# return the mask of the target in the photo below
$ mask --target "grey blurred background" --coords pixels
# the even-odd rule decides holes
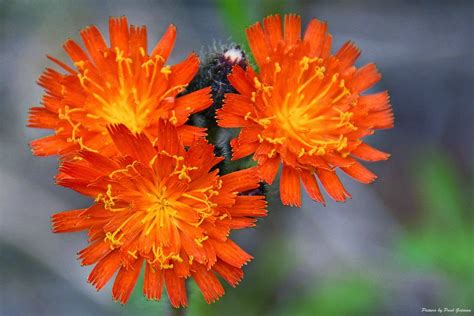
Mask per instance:
[[[384,78],[375,90],[389,89],[395,114],[395,128],[372,136],[369,143],[393,154],[389,161],[368,165],[380,178],[370,186],[343,179],[354,198],[343,204],[330,201],[326,207],[313,203],[305,195],[302,209],[284,208],[279,205],[276,187],[270,191],[270,213],[256,228],[233,235],[256,259],[245,268],[246,276],[236,289],[227,288],[227,294],[214,305],[206,305],[196,288],[191,285],[189,315],[419,315],[423,308],[461,308],[474,310],[474,265],[472,201],[473,123],[473,1],[467,1],[203,1],[4,1],[0,3],[0,216],[0,315],[137,315],[171,313],[166,303],[146,302],[137,288],[129,304],[122,306],[111,301],[110,285],[98,293],[86,282],[90,267],[80,267],[75,253],[86,246],[85,233],[53,235],[50,229],[50,215],[58,211],[88,206],[89,201],[72,192],[54,185],[57,158],[32,158],[28,145],[29,141],[50,132],[25,128],[28,107],[39,105],[42,89],[34,83],[45,67],[52,64],[44,57],[48,54],[68,60],[60,47],[67,38],[79,39],[79,29],[94,23],[107,35],[108,17],[126,15],[131,23],[147,25],[150,45],[156,42],[170,22],[178,26],[178,37],[170,63],[180,60],[193,50],[198,52],[217,41],[242,40],[244,27],[272,13],[294,12],[301,14],[305,25],[312,16],[327,21],[334,38],[334,51],[350,38],[363,50],[358,66],[375,60]]]

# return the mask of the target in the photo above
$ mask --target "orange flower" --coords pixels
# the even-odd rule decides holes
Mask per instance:
[[[118,270],[112,290],[114,299],[126,304],[145,261],[145,272],[143,292],[147,298],[160,300],[164,284],[172,305],[176,307],[188,305],[184,279],[192,277],[201,290],[206,301],[213,302],[225,293],[217,275],[236,287],[243,275],[242,266],[252,258],[228,237],[231,230],[255,226],[256,217],[266,216],[266,204],[264,196],[248,196],[239,193],[259,187],[259,179],[254,170],[248,169],[220,176],[214,166],[223,159],[214,156],[214,148],[201,138],[187,150],[179,140],[175,127],[168,123],[158,123],[158,141],[153,146],[144,133],[135,134],[122,125],[109,126],[110,136],[120,154],[112,159],[90,151],[79,151],[82,163],[76,160],[63,162],[60,169],[64,175],[58,183],[95,199],[95,203],[88,208],[56,213],[52,218],[54,232],[70,232],[88,230],[90,245],[78,253],[83,265],[96,264],[88,279],[99,291]]]
[[[393,116],[387,92],[364,95],[361,94],[379,81],[381,77],[373,63],[357,69],[354,64],[360,53],[353,43],[348,42],[334,55],[330,55],[331,39],[325,23],[312,19],[302,39],[300,16],[286,14],[283,32],[280,15],[264,18],[264,27],[257,23],[246,30],[252,53],[259,68],[258,74],[250,66],[244,71],[241,67],[235,66],[229,80],[240,94],[227,94],[224,106],[217,115],[221,127],[242,127],[239,137],[232,140],[233,160],[252,154],[258,165],[258,170],[262,179],[271,184],[274,179],[281,161],[283,166],[280,183],[281,200],[285,205],[301,206],[300,179],[311,198],[324,204],[316,179],[318,178],[330,196],[337,201],[344,201],[349,195],[336,174],[337,168],[362,183],[370,183],[377,177],[354,158],[370,161],[386,160],[390,156],[362,142],[363,137],[374,133],[374,129],[384,129],[393,127]]]
[[[145,26],[139,27],[129,26],[126,17],[109,19],[110,47],[108,47],[97,27],[91,26],[81,31],[81,36],[88,53],[72,40],[65,41],[64,48],[74,64],[74,69],[52,57],[47,57],[64,69],[66,75],[48,68],[39,79],[39,84],[46,90],[41,107],[34,107],[30,110],[29,127],[53,129],[55,134],[31,142],[32,150],[35,155],[42,156],[58,154],[65,156],[73,154],[82,148],[109,156],[116,153],[106,129],[107,124],[123,124],[133,132],[143,132],[153,140],[157,135],[157,121],[163,118],[178,127],[178,132],[187,145],[196,137],[205,136],[205,129],[184,125],[189,115],[202,110],[211,105],[210,88],[201,89],[185,96],[177,97],[199,70],[199,58],[193,53],[184,61],[173,66],[164,65],[174,45],[176,34],[176,27],[171,24],[149,56],[147,45],[147,35]]]

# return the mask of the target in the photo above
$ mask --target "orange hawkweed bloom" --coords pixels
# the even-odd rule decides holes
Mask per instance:
[[[314,19],[310,22],[303,38],[301,38],[301,18],[296,15],[286,15],[283,30],[280,15],[264,18],[263,29],[259,22],[247,29],[247,35],[250,47],[259,69],[258,74],[250,67],[244,70],[236,65],[228,79],[240,94],[226,94],[224,107],[217,113],[220,127],[242,127],[239,137],[232,140],[233,160],[252,154],[258,165],[258,170],[262,179],[271,184],[281,162],[283,166],[280,183],[281,200],[285,205],[301,206],[300,179],[311,199],[325,203],[317,183],[317,177],[332,199],[343,202],[349,195],[336,174],[336,168],[363,183],[370,183],[377,177],[354,158],[370,161],[386,160],[390,156],[362,142],[363,137],[374,133],[375,129],[384,129],[393,127],[393,116],[387,92],[364,95],[361,94],[379,81],[381,77],[373,63],[357,69],[353,64],[361,52],[349,41],[334,55],[330,54],[332,36],[327,33],[327,24]]]
[[[266,202],[264,196],[248,196],[239,193],[259,187],[259,178],[254,169],[248,169],[220,176],[214,166],[223,159],[214,156],[214,147],[201,138],[186,150],[180,141],[175,127],[168,123],[159,123],[157,142],[153,145],[144,133],[135,134],[123,125],[109,127],[110,136],[119,152],[115,157],[109,157],[89,151],[79,151],[82,162],[75,160],[62,162],[61,171],[64,176],[58,179],[58,183],[95,199],[95,203],[91,207],[58,213],[52,216],[53,232],[88,231],[90,245],[78,253],[83,265],[96,264],[88,279],[99,291],[118,270],[112,290],[113,297],[122,303],[126,303],[134,287],[144,263],[145,271],[143,292],[146,298],[160,300],[164,285],[172,305],[176,307],[188,305],[184,281],[191,276],[201,290],[206,301],[213,302],[225,293],[217,275],[219,275],[231,285],[236,287],[243,275],[242,266],[252,258],[229,238],[230,230],[255,226],[256,217],[266,216]]]
[[[117,153],[106,129],[107,124],[123,124],[133,132],[142,132],[153,140],[157,135],[157,123],[159,119],[164,119],[176,126],[183,141],[188,144],[196,137],[205,136],[205,129],[184,125],[189,115],[202,110],[211,105],[210,88],[201,89],[185,96],[177,96],[197,73],[200,61],[195,53],[190,54],[186,60],[173,66],[165,65],[167,59],[173,48],[176,35],[175,25],[170,25],[161,39],[149,54],[147,46],[147,34],[145,26],[139,27],[129,26],[126,17],[109,19],[110,47],[108,47],[97,27],[91,26],[81,31],[81,36],[87,51],[85,51],[73,40],[65,41],[64,48],[74,64],[73,68],[50,56],[47,57],[64,69],[65,75],[48,67],[39,80],[39,85],[45,89],[41,107],[33,107],[30,111],[28,127],[53,129],[55,134],[31,142],[32,150],[35,155],[42,156],[58,154],[64,156],[85,149],[109,156]]]

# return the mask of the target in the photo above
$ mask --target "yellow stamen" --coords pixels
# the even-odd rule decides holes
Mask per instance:
[[[161,68],[160,72],[165,75],[166,78],[168,78],[169,74],[173,73],[172,72],[171,68],[168,64],[167,66]]]
[[[203,247],[203,246],[202,242],[208,239],[209,237],[210,236],[206,236],[199,238],[195,238],[194,240],[198,247]]]
[[[75,61],[74,66],[80,69],[83,69],[85,64],[85,61],[83,60],[81,60],[76,62]]]
[[[172,175],[177,174],[179,179],[181,180],[186,179],[189,183],[191,180],[191,179],[187,172],[189,171],[196,170],[199,168],[197,167],[189,167],[183,164],[180,170],[175,170],[172,174]]]
[[[276,154],[276,149],[272,149],[267,155],[269,158],[273,158]]]
[[[174,125],[176,125],[178,122],[178,120],[176,116],[175,110],[172,110],[172,115],[170,119],[168,120]]]
[[[228,217],[228,215],[229,214],[225,213],[218,218],[221,220],[222,220]]]
[[[272,144],[283,144],[286,139],[286,137],[272,138],[268,137],[264,137],[259,134],[258,137],[258,138],[260,142],[261,143],[265,141],[267,141]]]

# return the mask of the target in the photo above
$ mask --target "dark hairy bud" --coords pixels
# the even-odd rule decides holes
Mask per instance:
[[[194,114],[193,120],[195,124],[199,124],[204,119],[204,126],[209,128],[215,124],[215,111],[222,107],[224,96],[227,93],[236,93],[236,91],[230,84],[227,78],[235,64],[245,69],[247,65],[247,59],[244,51],[236,44],[228,44],[220,47],[216,47],[209,51],[202,64],[198,73],[188,86],[185,93],[188,93],[209,86],[212,88],[212,95],[214,102],[212,106],[200,113]]]

